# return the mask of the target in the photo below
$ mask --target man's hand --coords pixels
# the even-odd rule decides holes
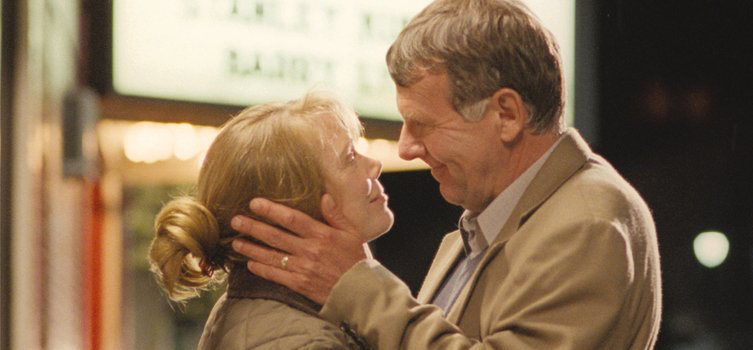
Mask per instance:
[[[253,273],[261,277],[284,285],[320,304],[324,304],[336,283],[345,272],[358,262],[370,256],[368,248],[359,234],[346,220],[330,195],[324,194],[321,205],[323,215],[329,225],[316,220],[301,212],[262,198],[253,199],[250,203],[250,208],[253,212],[274,222],[295,234],[290,234],[280,229],[256,220],[242,216],[234,217],[231,224],[236,231],[254,237],[275,249],[266,248],[244,240],[234,240],[232,249],[250,258],[246,267]]]

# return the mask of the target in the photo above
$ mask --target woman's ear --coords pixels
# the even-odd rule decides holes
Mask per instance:
[[[522,133],[526,128],[528,117],[528,110],[522,98],[518,92],[509,88],[501,88],[492,95],[491,102],[491,108],[496,118],[498,117],[500,137],[503,142],[507,144],[514,142]]]

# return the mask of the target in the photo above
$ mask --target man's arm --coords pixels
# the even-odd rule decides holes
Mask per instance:
[[[466,326],[465,331],[478,330],[467,334],[442,317],[441,310],[431,305],[422,305],[412,298],[407,287],[382,266],[371,260],[359,262],[341,278],[321,312],[322,317],[336,323],[346,322],[377,348],[400,349],[624,349],[642,348],[644,340],[633,325],[648,321],[639,316],[650,309],[636,305],[642,301],[639,278],[631,268],[630,261],[633,257],[620,227],[601,221],[569,226],[543,236],[549,236],[523,246],[516,243],[511,248],[519,251],[512,254],[498,246],[489,252],[492,256],[482,275],[473,286],[474,290],[459,324],[478,322],[476,326]]]
[[[626,232],[608,222],[577,222],[554,231],[539,232],[538,239],[504,251],[498,246],[484,276],[475,286],[480,308],[468,317],[479,319],[483,343],[474,338],[479,335],[465,334],[455,325],[447,321],[436,306],[419,304],[400,280],[374,260],[365,260],[357,254],[359,243],[342,237],[352,234],[316,222],[302,214],[267,202],[253,210],[302,236],[289,238],[274,228],[255,223],[238,228],[280,249],[299,255],[290,259],[289,270],[283,270],[277,265],[283,254],[256,247],[238,250],[256,261],[248,263],[252,272],[286,285],[324,305],[321,315],[335,324],[347,324],[374,346],[387,349],[526,349],[553,348],[574,349],[625,348],[634,335],[624,332],[625,322],[643,322],[625,317],[627,296],[635,288],[630,245],[626,240]]]

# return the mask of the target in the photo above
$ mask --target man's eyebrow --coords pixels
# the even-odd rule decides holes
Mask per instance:
[[[407,110],[402,113],[401,112],[404,121],[417,121],[420,119],[418,115],[415,111],[411,110]]]
[[[415,111],[411,108],[407,108],[398,104],[397,109],[398,113],[402,118],[403,119],[415,119]]]

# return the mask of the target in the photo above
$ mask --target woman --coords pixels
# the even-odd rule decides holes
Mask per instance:
[[[301,99],[283,103],[272,103],[248,108],[226,123],[209,149],[199,175],[196,196],[174,199],[163,207],[155,222],[155,236],[150,249],[151,268],[171,300],[184,302],[228,276],[227,291],[214,306],[199,343],[199,349],[350,349],[364,346],[358,339],[341,331],[338,327],[318,318],[319,305],[287,288],[260,278],[249,273],[243,260],[232,251],[230,244],[236,233],[230,227],[230,219],[237,214],[255,216],[247,209],[250,199],[256,197],[268,198],[295,208],[322,221],[320,204],[324,194],[331,196],[344,217],[359,230],[365,243],[388,231],[393,222],[393,213],[388,209],[382,187],[377,179],[381,172],[381,163],[358,153],[353,146],[363,130],[354,112],[336,100],[322,95],[310,94]]]

